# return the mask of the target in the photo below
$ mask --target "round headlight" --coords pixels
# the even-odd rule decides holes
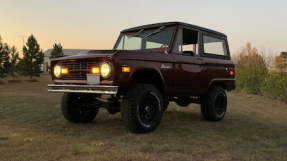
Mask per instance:
[[[103,78],[107,78],[111,75],[112,69],[111,65],[107,63],[103,63],[102,65],[101,63],[100,69],[101,75]]]
[[[59,78],[61,75],[61,66],[57,65],[54,67],[54,68],[53,72],[55,77]]]

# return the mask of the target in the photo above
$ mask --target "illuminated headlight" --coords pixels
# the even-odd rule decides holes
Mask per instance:
[[[61,74],[61,66],[57,65],[54,67],[54,68],[53,72],[55,77],[60,78]]]
[[[101,63],[100,69],[101,75],[103,78],[107,78],[110,77],[112,71],[112,67],[111,66],[109,63],[103,63],[102,65]]]
[[[63,75],[65,75],[69,73],[69,72],[68,68],[64,67],[59,66],[61,65],[56,65],[54,68],[53,72],[55,77],[58,78],[59,78]]]

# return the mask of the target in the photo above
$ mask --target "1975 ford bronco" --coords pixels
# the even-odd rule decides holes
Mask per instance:
[[[119,37],[114,46],[113,50],[92,50],[86,55],[78,55],[58,58],[51,60],[51,73],[53,84],[48,85],[48,91],[55,92],[63,92],[61,108],[64,117],[69,121],[75,123],[84,123],[93,121],[97,114],[100,108],[106,108],[111,115],[120,112],[125,125],[132,133],[144,133],[153,131],[157,128],[161,120],[163,112],[166,110],[170,101],[174,101],[180,106],[185,107],[192,103],[196,103],[201,104],[201,112],[205,120],[212,121],[218,121],[223,119],[225,115],[227,107],[227,98],[226,91],[235,90],[235,70],[233,62],[231,61],[227,38],[225,34],[201,27],[185,23],[177,22],[168,22],[141,26],[128,29],[121,31]]]

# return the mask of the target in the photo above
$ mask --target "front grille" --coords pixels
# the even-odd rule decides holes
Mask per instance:
[[[67,67],[69,70],[69,74],[65,75],[64,75],[60,78],[63,80],[86,80],[86,74],[90,72],[90,71],[93,66],[97,66],[98,64],[94,62],[88,61],[74,61],[70,62],[63,62],[59,64],[63,67]]]

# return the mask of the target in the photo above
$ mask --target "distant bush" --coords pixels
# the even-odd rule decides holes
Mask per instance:
[[[281,54],[280,55],[275,57],[274,59],[273,66],[273,71],[279,72],[283,72],[287,73],[287,52],[281,52]]]
[[[245,91],[249,93],[256,94],[261,94],[261,88],[265,79],[265,78],[268,73],[268,68],[266,64],[267,64],[263,56],[259,54],[259,53],[256,48],[252,47],[250,43],[249,43],[244,47],[243,47],[240,53],[236,58],[235,56],[236,76],[236,81],[237,89]]]
[[[267,72],[265,69],[253,67],[251,68],[246,68],[240,69],[239,67],[236,71],[236,85],[237,89],[243,91],[253,94],[261,94],[261,89],[263,85]]]
[[[287,73],[270,72],[266,77],[262,88],[261,89],[263,94],[270,97],[281,99],[285,101],[287,101]]]
[[[236,67],[236,85],[238,91],[242,91],[253,94],[259,94],[274,98],[280,99],[286,101],[287,101],[287,76],[286,67],[287,57],[283,54],[279,55],[280,59],[276,57],[274,60],[273,64],[276,70],[271,70],[271,67],[268,67],[267,62],[263,54],[259,54],[258,50],[254,46],[253,48],[249,42],[235,58],[234,62]]]

